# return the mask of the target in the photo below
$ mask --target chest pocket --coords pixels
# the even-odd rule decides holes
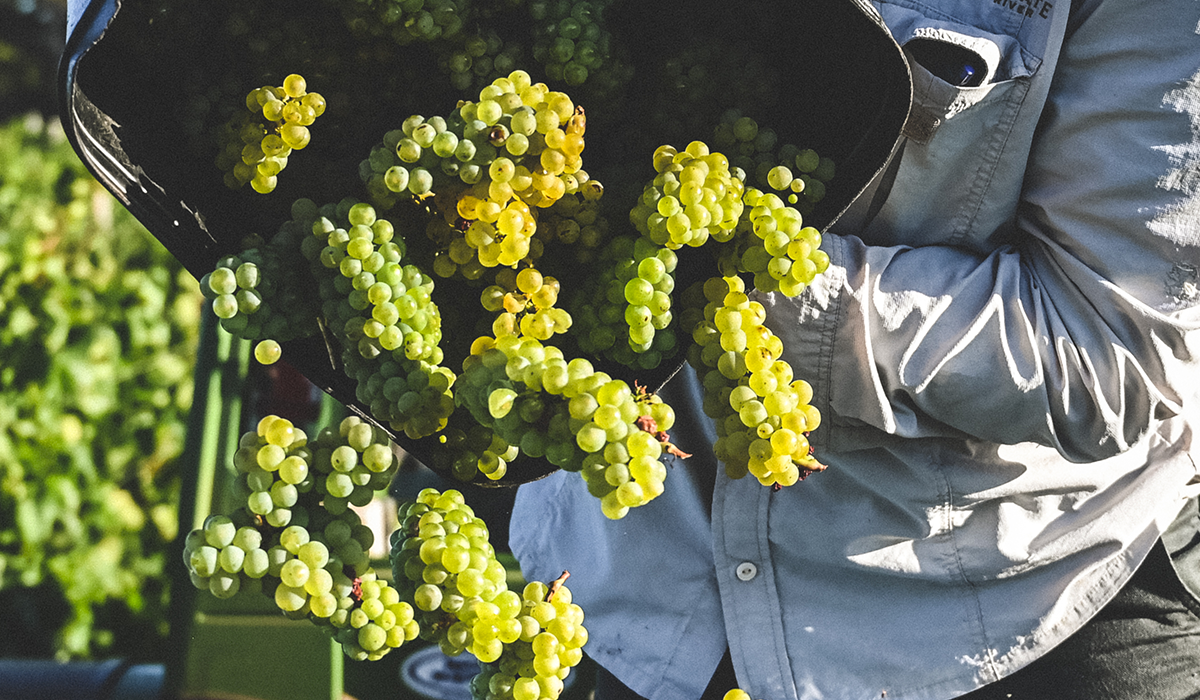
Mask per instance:
[[[1021,179],[1033,131],[1044,100],[1044,90],[1036,89],[1046,49],[1060,21],[1053,4],[1040,0],[949,0],[932,5],[908,0],[875,3],[894,38],[904,48],[913,76],[913,105],[904,127],[904,136],[890,165],[839,222],[838,232],[857,234],[873,245],[953,244],[985,251],[991,249],[1004,237],[1019,200]],[[1069,5],[1063,0],[1063,14]]]

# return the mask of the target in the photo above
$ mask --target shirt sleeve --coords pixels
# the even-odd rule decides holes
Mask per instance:
[[[1200,46],[1195,8],[1181,2],[1131,3],[1093,3],[1065,40],[1053,74],[1033,78],[1049,81],[1038,128],[1029,146],[1028,163],[1013,214],[1001,232],[987,235],[985,245],[966,245],[948,221],[944,231],[898,217],[871,225],[890,229],[882,236],[866,231],[827,235],[824,246],[833,264],[800,299],[768,298],[769,322],[782,338],[797,375],[810,378],[818,393],[817,404],[835,425],[863,424],[905,437],[965,435],[1000,444],[1034,442],[1053,447],[1073,462],[1095,461],[1127,450],[1173,418],[1194,419],[1200,375],[1197,362],[1200,249]],[[899,169],[911,197],[921,176],[920,164]]]

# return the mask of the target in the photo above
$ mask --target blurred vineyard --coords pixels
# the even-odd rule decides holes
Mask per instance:
[[[166,579],[163,575],[165,546],[175,537],[179,475],[174,464],[183,447],[201,300],[195,280],[88,174],[67,142],[54,114],[54,71],[65,27],[65,4],[0,0],[0,247],[0,630],[0,656],[78,658],[108,654],[152,659],[165,634]]]

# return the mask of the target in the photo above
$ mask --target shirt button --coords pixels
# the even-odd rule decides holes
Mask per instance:
[[[750,562],[743,562],[737,566],[735,572],[738,579],[742,581],[751,581],[757,574],[757,569],[756,565]]]

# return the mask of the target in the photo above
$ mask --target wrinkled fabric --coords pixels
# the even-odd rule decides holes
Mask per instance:
[[[1195,700],[1200,697],[1200,674],[1197,670],[1197,659],[1200,654],[1200,607],[1178,579],[1165,549],[1156,545],[1128,583],[1088,624],[1054,649],[1016,673],[964,696],[962,700],[1035,700],[1046,697],[1055,700],[1116,700],[1120,699]]]
[[[510,541],[528,577],[548,580],[569,568],[575,599],[588,611],[589,653],[632,690],[653,700],[698,698],[728,644],[740,684],[755,698],[820,700],[955,698],[1012,673],[1047,653],[1094,616],[1128,579],[1197,488],[1194,437],[1200,388],[1200,194],[1200,4],[1190,0],[1050,2],[1042,0],[904,0],[873,3],[901,46],[917,38],[953,43],[976,52],[987,64],[980,87],[953,87],[914,62],[915,102],[889,180],[870,187],[824,239],[831,267],[798,299],[759,295],[796,375],[812,382],[824,422],[810,437],[828,470],[776,493],[750,479],[729,480],[706,448],[669,470],[665,495],[616,522],[607,521],[577,475],[563,474],[520,488]],[[716,434],[701,412],[697,379],[685,371],[666,390],[680,418],[675,440],[683,447],[710,444]],[[703,483],[717,473],[710,503]]]

